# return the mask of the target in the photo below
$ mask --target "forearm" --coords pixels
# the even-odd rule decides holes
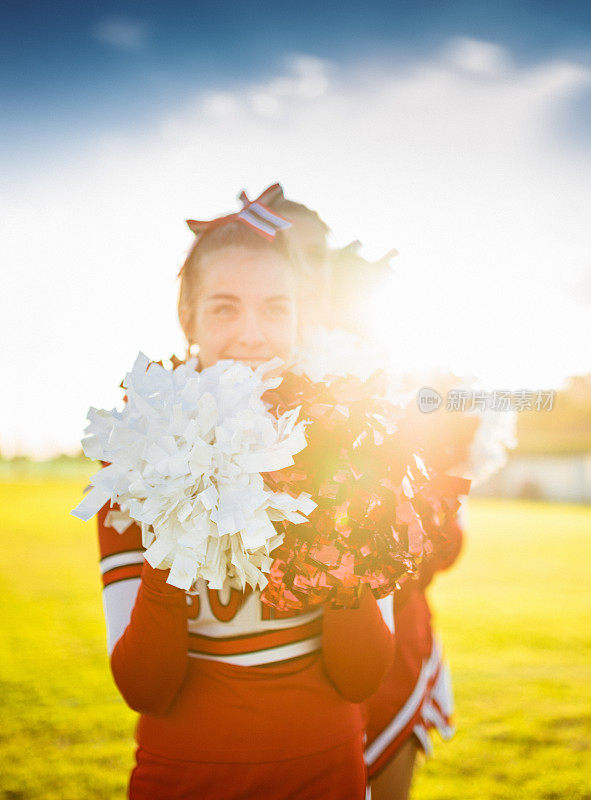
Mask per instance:
[[[338,691],[347,699],[353,702],[361,702],[377,690],[391,662],[394,652],[394,638],[383,618],[376,601],[370,589],[364,585],[361,595],[358,609],[325,609],[323,627],[323,658],[327,674]]]
[[[188,640],[186,608],[186,599],[184,591],[165,583],[167,571],[153,569],[146,561],[142,568],[142,579],[129,624],[115,645],[111,657],[111,667],[114,679],[124,699],[131,708],[141,713],[161,715],[166,712],[174,700],[183,682],[186,673]]]

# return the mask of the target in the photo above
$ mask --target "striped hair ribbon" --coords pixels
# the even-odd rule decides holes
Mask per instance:
[[[259,234],[267,239],[272,240],[278,232],[291,227],[292,223],[269,208],[261,200],[270,198],[269,193],[271,189],[282,191],[278,183],[267,189],[255,201],[249,201],[246,195],[243,191],[240,197],[244,205],[242,209],[238,212],[208,221],[187,220],[187,224],[195,234],[199,235],[210,229],[224,225],[236,220],[242,222]]]

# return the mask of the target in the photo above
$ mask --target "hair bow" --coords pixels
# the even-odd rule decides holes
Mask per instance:
[[[284,194],[282,186],[278,183],[276,183],[271,185],[261,193],[255,202],[266,204],[269,204],[279,198],[284,199]],[[249,205],[250,201],[245,190],[242,190],[237,198],[245,205]]]
[[[282,189],[279,184],[275,184],[264,191],[256,200],[250,201],[244,191],[239,195],[243,203],[243,207],[239,212],[219,217],[210,221],[186,220],[189,227],[197,236],[213,228],[219,227],[233,221],[239,221],[247,225],[256,232],[267,239],[272,240],[278,232],[291,227],[292,223],[269,208],[263,201],[268,201],[273,197],[277,196],[277,188],[282,195]],[[273,190],[273,194],[268,194]]]

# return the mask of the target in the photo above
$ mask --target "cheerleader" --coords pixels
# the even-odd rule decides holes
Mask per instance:
[[[261,603],[259,591],[214,590],[203,588],[194,596],[165,582],[169,571],[152,568],[144,559],[139,526],[125,526],[118,511],[105,506],[99,514],[99,536],[108,645],[112,675],[126,703],[138,713],[136,763],[129,782],[130,800],[268,798],[272,800],[354,800],[365,796],[366,772],[363,756],[363,727],[361,702],[376,691],[393,655],[393,638],[370,591],[364,586],[356,609],[322,608],[303,613],[276,611]],[[230,357],[254,367],[277,355],[288,364],[300,337],[310,279],[286,233],[291,223],[258,199],[238,212],[206,223],[188,221],[197,238],[180,272],[178,316],[189,347],[198,346],[200,369]]]

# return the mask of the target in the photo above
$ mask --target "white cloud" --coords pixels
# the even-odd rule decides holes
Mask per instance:
[[[549,62],[530,67],[515,66],[507,52],[495,44],[454,41],[440,54],[399,65],[357,63],[346,66],[296,55],[279,74],[236,90],[212,88],[141,135],[120,130],[91,144],[75,169],[65,156],[60,168],[0,204],[9,231],[0,249],[0,261],[11,265],[7,290],[0,301],[0,372],[11,375],[10,390],[0,396],[0,450],[76,447],[88,405],[109,406],[119,401],[118,383],[140,348],[156,359],[182,349],[183,341],[175,317],[175,275],[192,238],[183,223],[185,217],[205,218],[237,208],[236,195],[242,187],[255,195],[271,182],[282,180],[287,194],[320,210],[333,229],[336,244],[360,238],[372,258],[394,245],[400,251],[391,294],[383,298],[384,333],[393,344],[396,363],[405,368],[423,364],[447,364],[485,376],[500,388],[537,388],[554,383],[569,372],[588,370],[588,310],[572,295],[573,276],[583,275],[591,260],[588,210],[591,205],[591,153],[573,152],[558,139],[553,120],[578,91],[591,85],[591,71],[571,62]]]
[[[298,55],[287,58],[285,74],[267,81],[249,86],[243,92],[219,91],[215,90],[206,93],[201,99],[200,108],[208,115],[226,118],[233,114],[248,111],[261,118],[274,118],[288,114],[293,103],[316,102],[328,93],[330,86],[330,71],[328,63],[320,59],[303,55]]]
[[[448,58],[451,63],[468,72],[474,73],[478,75],[495,77],[507,72],[511,65],[506,49],[496,44],[464,37],[460,37],[452,41],[448,51]]]
[[[147,41],[149,32],[147,24],[140,20],[117,17],[109,17],[101,20],[96,23],[92,30],[93,36],[101,42],[122,50],[137,51],[142,49],[145,45]]]
[[[209,116],[225,118],[237,114],[240,109],[240,104],[236,95],[232,92],[215,91],[207,94],[202,101],[202,107],[205,114]]]

